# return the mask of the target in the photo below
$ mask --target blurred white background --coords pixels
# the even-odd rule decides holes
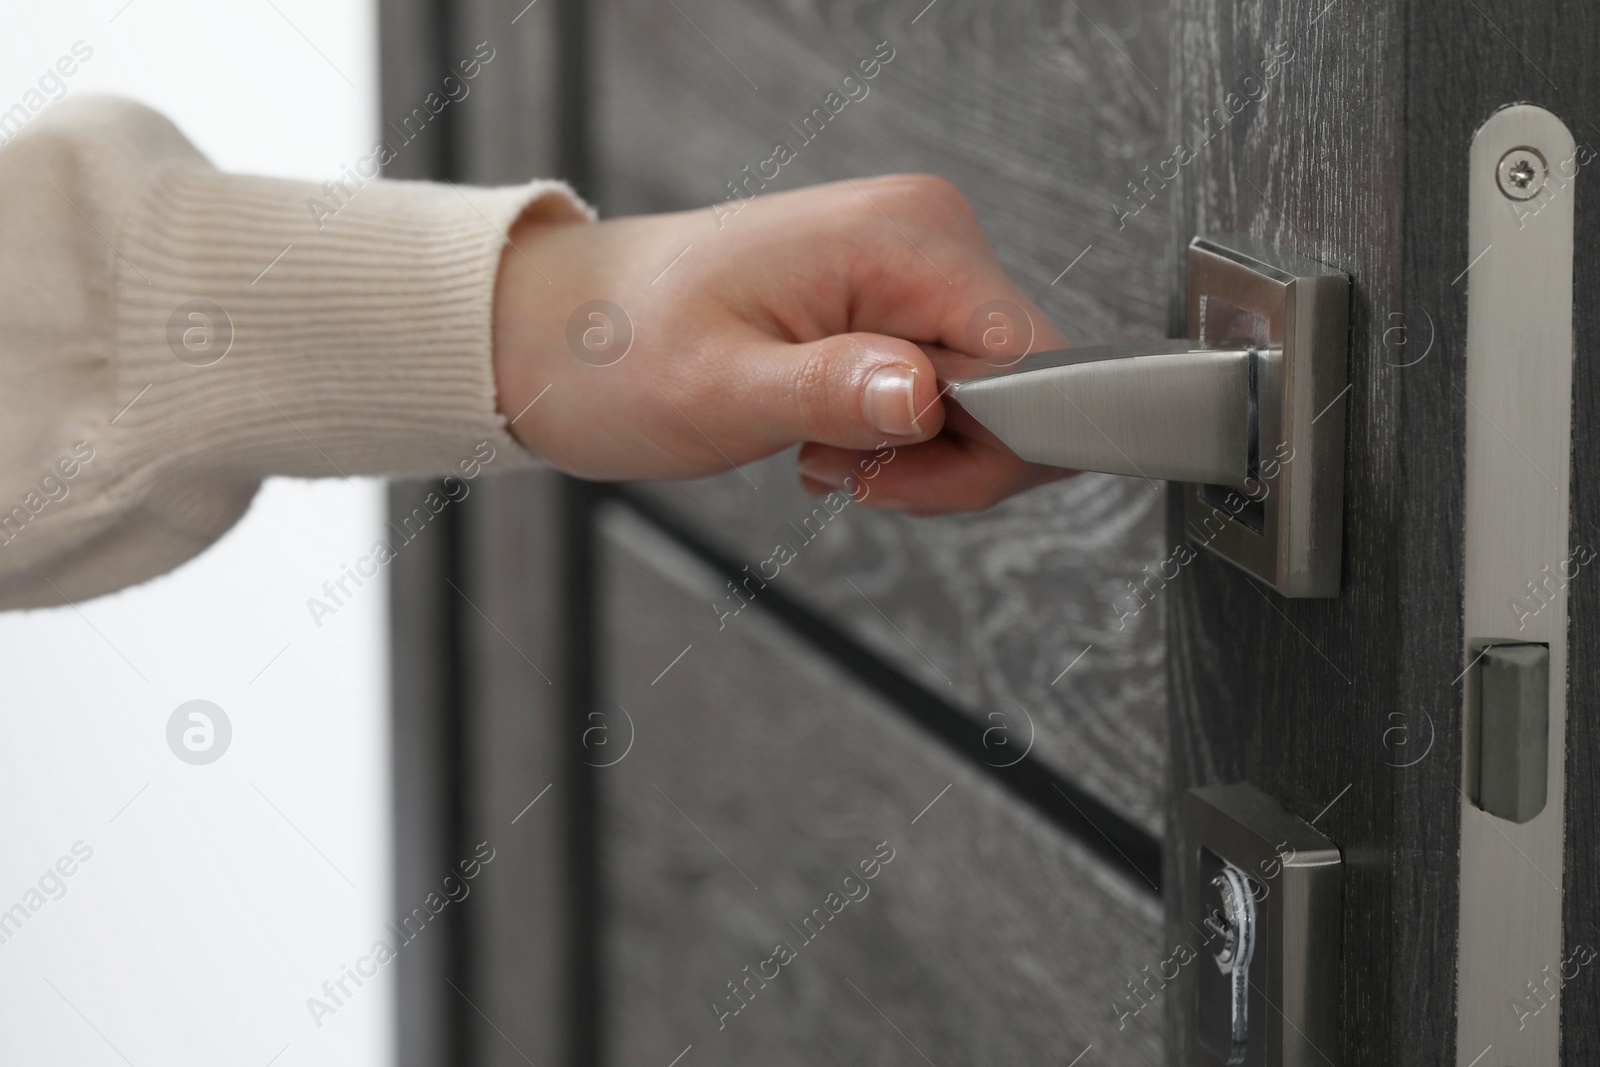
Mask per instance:
[[[381,576],[317,629],[304,602],[380,537],[382,496],[378,482],[268,483],[244,521],[201,558],[152,583],[78,607],[0,615],[0,911],[44,899],[19,930],[0,924],[0,1065],[377,1065],[392,1062],[393,973],[386,967],[317,1028],[305,1002],[367,951],[390,917],[385,585]],[[94,53],[66,83],[67,95],[109,91],[140,99],[165,113],[222,169],[326,180],[371,148],[378,127],[375,0],[56,0],[48,4],[10,5],[0,37],[0,112],[20,100],[80,40]],[[167,746],[166,723],[179,704],[211,700],[229,716],[234,734],[225,755],[207,766],[182,763]],[[80,840],[93,856],[58,886],[43,875]]]

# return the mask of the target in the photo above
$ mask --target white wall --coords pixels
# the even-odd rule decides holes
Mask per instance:
[[[170,576],[75,608],[0,615],[0,908],[45,901],[0,947],[0,1064],[357,1066],[392,1062],[393,974],[381,972],[318,1029],[305,1001],[367,949],[389,917],[389,871],[386,586],[369,581],[350,605],[315,628],[304,601],[380,536],[382,486],[372,481],[274,482],[223,542]],[[376,10],[373,0],[53,0],[48,4],[10,5],[0,37],[0,111],[16,102],[79,40],[94,54],[67,83],[68,94],[115,90],[168,113],[203,151],[223,168],[323,180],[368,149],[377,129]],[[185,764],[168,748],[167,722],[180,703],[212,700],[230,719],[234,736],[223,757],[207,765]],[[41,876],[79,841],[93,855],[59,884]]]

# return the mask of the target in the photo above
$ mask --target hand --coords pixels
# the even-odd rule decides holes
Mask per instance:
[[[983,373],[993,366],[966,353],[974,312],[992,300],[1011,301],[1032,318],[1033,351],[1065,347],[1066,341],[1004,274],[960,192],[941,178],[902,176],[833,184],[755,199],[719,220],[707,209],[578,225],[523,219],[503,256],[495,300],[494,354],[499,405],[520,441],[561,470],[595,479],[681,478],[714,474],[803,442],[798,464],[803,486],[815,496],[858,483],[861,471],[879,445],[894,446],[894,461],[877,466],[861,503],[925,514],[978,509],[1069,472],[1024,463],[957,407],[942,402],[938,379]],[[597,299],[615,308],[582,309]]]

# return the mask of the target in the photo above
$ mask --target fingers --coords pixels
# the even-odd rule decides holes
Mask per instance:
[[[956,407],[948,413],[949,426],[943,434],[923,443],[869,452],[812,444],[801,449],[798,465],[802,486],[813,496],[843,489],[865,506],[929,515],[985,509],[1016,493],[1073,475],[1074,471],[1031,464],[1017,457]]]
[[[850,328],[888,334],[943,347],[1000,367],[1030,352],[1066,347],[1067,340],[1004,271],[963,195],[950,182],[928,175],[901,175],[848,183],[840,194],[858,202],[848,224],[859,238],[852,243],[852,308]]]
[[[761,427],[740,419],[730,428],[739,440],[755,432],[765,448],[780,448],[797,441],[819,442],[845,449],[870,449],[883,442],[904,444],[931,439],[944,423],[939,380],[971,377],[1011,365],[1030,352],[1066,346],[1065,339],[1004,272],[960,193],[946,181],[925,176],[903,176],[845,183],[772,199],[763,226],[746,231],[755,253],[767,229],[788,239],[799,229],[815,235],[787,260],[794,273],[785,292],[764,289],[751,306],[765,309],[747,320],[754,327],[801,342],[777,347],[774,360],[742,361],[758,379],[755,402],[743,406],[762,415]],[[978,470],[1017,463],[1005,450],[966,442],[954,455],[982,461]],[[981,495],[973,485],[967,496]]]

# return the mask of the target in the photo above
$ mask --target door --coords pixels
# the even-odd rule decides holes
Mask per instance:
[[[1593,1058],[1600,1033],[1593,969],[1581,967],[1549,986],[1538,964],[1506,976],[1494,995],[1458,1001],[1470,983],[1511,962],[1458,970],[1458,945],[1494,925],[1548,938],[1547,964],[1583,958],[1596,940],[1595,735],[1587,692],[1595,676],[1594,614],[1600,587],[1582,577],[1549,594],[1551,614],[1570,618],[1569,677],[1550,680],[1569,705],[1563,787],[1547,803],[1565,807],[1565,843],[1552,866],[1508,848],[1505,861],[1551,889],[1556,905],[1538,917],[1533,899],[1509,896],[1463,923],[1463,904],[1486,874],[1462,864],[1463,818],[1492,839],[1509,843],[1517,828],[1463,801],[1464,687],[1474,682],[1465,651],[1484,635],[1463,630],[1463,584],[1474,581],[1463,552],[1469,444],[1476,435],[1525,452],[1526,434],[1470,399],[1468,300],[1488,300],[1496,283],[1476,271],[1489,240],[1472,240],[1470,189],[1480,180],[1504,217],[1524,211],[1494,190],[1493,161],[1474,176],[1473,137],[1504,106],[1529,101],[1548,109],[1583,144],[1593,140],[1594,74],[1580,57],[1597,35],[1593,7],[1551,4],[1178,4],[1173,86],[1180,112],[1200,114],[1258,73],[1263,57],[1291,49],[1293,58],[1266,97],[1211,140],[1175,188],[1178,234],[1246,230],[1348,272],[1352,286],[1341,593],[1330,600],[1283,600],[1204,555],[1174,587],[1168,618],[1170,803],[1192,786],[1249,780],[1337,843],[1345,859],[1338,983],[1339,1050],[1345,1063],[1584,1063]],[[1539,200],[1576,199],[1572,406],[1570,543],[1594,537],[1593,433],[1594,218],[1577,172],[1581,147]],[[1191,847],[1175,810],[1168,824],[1168,938],[1182,936],[1181,896]],[[1540,1051],[1520,1059],[1500,1040],[1457,1046],[1479,1016],[1501,1021],[1515,1041],[1537,1035]],[[1177,999],[1167,1021],[1174,1062],[1192,1062],[1196,1030],[1192,1002]],[[1506,610],[1538,568],[1500,589],[1498,629],[1516,633],[1516,614]],[[1168,539],[1182,539],[1181,508],[1168,506]],[[1540,485],[1545,480],[1524,464],[1514,477]],[[1488,257],[1521,254],[1508,241]],[[1564,418],[1562,397],[1543,416]],[[1197,136],[1193,117],[1179,136]]]
[[[609,214],[704,208],[709,243],[777,142],[793,151],[770,190],[889,171],[936,171],[962,187],[1005,265],[1075,344],[1145,341],[1185,332],[1184,248],[1193,236],[1240,232],[1350,276],[1339,595],[1291,600],[1204,551],[1159,585],[1144,579],[1187,541],[1181,488],[1089,473],[974,516],[928,521],[819,505],[799,494],[787,455],[693,484],[598,487],[537,473],[482,484],[395,577],[398,903],[426,891],[429,873],[491,842],[496,865],[426,950],[401,961],[403,1055],[415,1063],[1206,1063],[1189,985],[1196,865],[1182,810],[1191,788],[1247,782],[1338,849],[1337,958],[1327,975],[1336,1029],[1312,1063],[1454,1063],[1457,1057],[1463,771],[1463,610],[1469,153],[1475,131],[1502,105],[1533,99],[1592,135],[1594,15],[1573,5],[1075,2],[791,4],[409,0],[386,8],[385,109],[401,116],[481,40],[497,50],[479,85],[397,161],[398,174],[490,182],[560,172]],[[1561,591],[1571,627],[1559,961],[1573,956],[1595,917],[1594,730],[1578,695],[1595,670],[1596,590],[1583,574]],[[1596,293],[1577,202],[1572,530],[1595,518],[1583,413],[1600,383],[1581,356]],[[1577,970],[1543,1018],[1570,1064],[1600,1041],[1592,967]],[[841,79],[870,57],[879,73],[847,94]]]

